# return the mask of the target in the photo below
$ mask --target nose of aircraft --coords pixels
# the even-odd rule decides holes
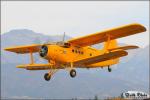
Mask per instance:
[[[45,45],[43,45],[40,50],[39,54],[41,57],[45,57],[47,55],[48,51],[48,47]]]

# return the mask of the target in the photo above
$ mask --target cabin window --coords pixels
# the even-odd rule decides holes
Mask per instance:
[[[74,52],[74,49],[71,51]]]
[[[79,53],[77,52],[79,51],[75,50],[76,53]]]
[[[92,56],[91,52],[90,55],[91,56]]]
[[[80,53],[83,54],[83,52]]]
[[[72,52],[75,53],[83,54],[83,51],[79,51],[75,49],[72,49]]]
[[[77,52],[80,54],[80,51]]]

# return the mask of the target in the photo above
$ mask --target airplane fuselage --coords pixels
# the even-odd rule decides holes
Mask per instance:
[[[63,67],[59,65],[61,64],[64,65],[69,66],[70,62],[81,60],[84,58],[84,59],[87,58],[93,57],[99,55],[101,55],[105,53],[105,50],[104,49],[100,50],[93,48],[89,46],[83,47],[70,46],[69,48],[62,47],[58,45],[47,45],[48,51],[45,57],[43,57],[49,61],[51,60],[53,61],[57,64],[60,64],[56,67]],[[90,67],[94,67],[92,68],[98,67],[102,67],[114,64],[116,64],[118,60],[118,59],[113,59],[113,60],[109,60],[105,61],[92,64],[89,65],[75,65],[74,67],[82,68],[84,66],[84,67],[86,66],[87,68]],[[116,61],[116,63],[115,62],[114,60],[117,60]]]

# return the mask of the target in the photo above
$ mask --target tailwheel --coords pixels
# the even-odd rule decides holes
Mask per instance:
[[[73,79],[76,75],[76,72],[73,68],[70,72],[70,75]]]
[[[111,72],[112,70],[108,65],[108,72]]]
[[[51,79],[51,74],[50,76],[47,72],[44,76],[44,78],[47,82],[48,81]]]

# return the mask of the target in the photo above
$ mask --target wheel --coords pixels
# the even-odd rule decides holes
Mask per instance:
[[[50,76],[47,72],[44,76],[44,78],[47,82],[48,81],[51,79],[51,74]]]
[[[111,72],[112,70],[109,66],[108,68],[108,72]]]
[[[70,72],[70,75],[73,79],[76,75],[76,72],[73,68]]]

